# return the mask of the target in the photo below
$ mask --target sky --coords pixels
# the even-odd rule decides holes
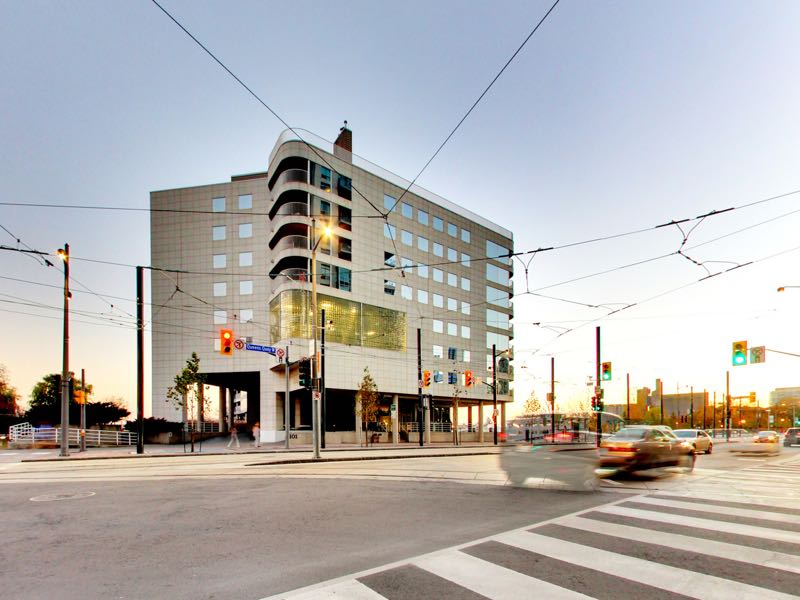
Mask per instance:
[[[551,356],[555,363],[557,406],[567,408],[589,397],[595,366],[595,327],[601,327],[602,361],[612,361],[613,380],[606,384],[606,403],[624,402],[628,374],[632,390],[663,380],[666,393],[706,390],[722,396],[728,371],[733,396],[755,391],[763,404],[770,389],[800,385],[797,358],[768,350],[800,354],[800,287],[800,235],[800,159],[798,2],[710,1],[589,2],[562,0],[418,180],[418,184],[513,231],[516,251],[514,284],[515,414],[532,391],[541,399],[549,389]],[[136,406],[135,267],[149,262],[149,192],[155,190],[228,181],[231,175],[265,170],[273,144],[284,126],[227,74],[149,0],[60,2],[0,0],[0,245],[52,252],[69,242],[72,256],[71,371],[84,370],[98,400],[115,397]],[[241,2],[162,0],[165,7],[287,122],[332,140],[345,118],[353,131],[355,153],[407,179],[413,179],[550,7],[553,1],[435,2]],[[0,361],[25,402],[38,379],[61,370],[61,264],[49,267],[31,255],[0,249]],[[731,343],[740,340],[768,348],[765,364],[731,367]],[[115,210],[59,208],[66,205],[97,206]],[[698,220],[698,216],[733,207],[740,208]]]

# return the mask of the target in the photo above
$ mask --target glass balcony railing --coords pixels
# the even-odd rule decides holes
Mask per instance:
[[[307,203],[299,202],[288,202],[280,207],[276,212],[273,219],[286,216],[308,216],[308,207]]]
[[[303,169],[288,169],[279,175],[273,187],[273,189],[287,183],[308,183],[308,172]]]
[[[285,250],[298,249],[308,250],[308,239],[306,236],[298,235],[290,235],[281,239],[274,247],[273,252],[277,253]]]

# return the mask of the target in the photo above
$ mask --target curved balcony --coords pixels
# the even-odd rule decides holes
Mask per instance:
[[[281,207],[289,203],[299,203],[308,205],[309,195],[307,191],[298,189],[286,189],[286,190],[276,195],[272,204],[269,210],[269,218],[273,219]]]
[[[280,163],[271,170],[271,176],[267,186],[271,191],[278,184],[278,180],[283,176],[286,171],[290,170],[307,172],[308,166],[308,159],[298,156],[289,156],[280,161]],[[304,177],[301,181],[303,182],[307,181],[307,177]]]
[[[277,177],[273,186],[273,189],[289,183],[308,183],[308,171],[303,169],[292,168],[284,171]]]
[[[287,235],[280,238],[271,248],[276,254],[286,250],[309,250],[308,246],[309,244],[308,237],[304,235]]]
[[[292,236],[300,236],[307,240],[309,233],[309,224],[301,221],[307,220],[302,218],[300,222],[293,221],[287,216],[282,223],[278,224],[271,232],[268,245],[270,250],[274,250],[276,247],[284,238]],[[308,247],[306,242],[306,249]]]

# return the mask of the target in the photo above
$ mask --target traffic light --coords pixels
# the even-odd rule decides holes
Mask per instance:
[[[597,410],[598,400],[597,398],[593,396],[591,399],[591,409],[592,411],[596,411]]]
[[[85,392],[82,390],[74,390],[73,395],[73,399],[75,403],[80,404],[85,404],[86,396]]]
[[[732,365],[734,366],[747,365],[747,341],[738,341],[733,343],[732,356]]]
[[[466,370],[465,373],[465,387],[469,387],[471,386],[475,383],[475,379],[471,370]]]
[[[299,385],[309,390],[312,386],[311,371],[311,366],[310,359],[305,358],[300,360],[299,365]]]
[[[233,334],[232,330],[228,329],[220,329],[220,354],[229,356],[233,354]]]
[[[425,370],[422,374],[422,387],[429,387],[431,383],[431,373],[429,370]]]
[[[601,364],[601,379],[604,381],[610,381],[612,378],[612,362],[605,362]]]

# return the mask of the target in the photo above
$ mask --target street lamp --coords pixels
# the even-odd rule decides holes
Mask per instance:
[[[69,284],[69,246],[66,242],[63,249],[58,249],[57,254],[64,264],[63,335],[63,351],[62,366],[61,389],[61,427],[60,456],[69,456],[68,436],[69,430],[69,301],[70,297]]]
[[[312,408],[313,430],[313,459],[320,459],[320,426],[319,403],[315,398],[315,393],[319,392],[318,387],[317,335],[317,282],[316,255],[318,247],[321,241],[331,235],[331,227],[327,224],[323,230],[323,234],[316,239],[311,251],[312,306],[312,334],[313,340],[312,351]],[[311,233],[316,237],[316,222],[312,217]]]

